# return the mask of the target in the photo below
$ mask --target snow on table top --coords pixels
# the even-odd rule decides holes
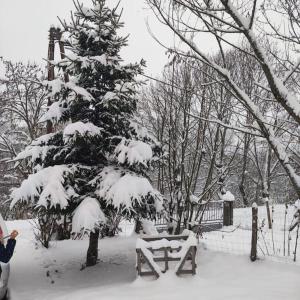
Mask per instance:
[[[196,246],[197,246],[197,240],[194,233],[190,232],[188,236],[187,235],[169,236],[162,235],[161,237],[157,236],[153,237],[157,240],[148,241],[144,239],[150,238],[154,238],[151,236],[142,236],[138,238],[136,244],[136,248],[142,248],[140,249],[148,248],[152,248],[153,250],[157,250],[157,249],[170,247],[173,248]],[[170,240],[167,238],[171,238]],[[177,239],[172,239],[175,238]]]

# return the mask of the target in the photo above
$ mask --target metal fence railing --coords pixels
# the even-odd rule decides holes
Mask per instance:
[[[212,224],[218,224],[222,225],[223,221],[223,201],[209,201],[209,202],[201,204],[194,205],[193,209],[193,213],[191,222],[196,226],[200,225],[205,227],[205,225]],[[164,213],[162,214],[157,214],[155,222],[155,227],[166,229],[168,226],[168,224],[179,219],[179,218],[176,212],[171,216]],[[183,226],[183,220],[182,223]]]

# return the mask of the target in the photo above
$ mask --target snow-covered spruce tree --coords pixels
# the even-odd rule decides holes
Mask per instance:
[[[143,62],[139,64],[123,64],[119,54],[121,48],[126,45],[128,39],[117,35],[117,31],[122,25],[117,8],[111,9],[105,6],[105,0],[92,0],[93,8],[86,8],[77,2],[75,6],[76,10],[72,15],[72,23],[63,22],[65,43],[67,49],[66,58],[52,63],[59,69],[69,74],[70,81],[65,83],[59,78],[48,82],[54,102],[44,117],[44,121],[51,120],[54,124],[55,132],[41,136],[30,145],[16,159],[25,159],[33,166],[35,173],[30,175],[19,188],[13,191],[11,207],[20,201],[32,201],[36,208],[42,207],[57,213],[67,212],[72,214],[72,231],[75,233],[90,232],[90,241],[87,257],[87,265],[93,265],[97,262],[99,230],[109,226],[108,222],[109,216],[122,216],[128,218],[151,218],[161,204],[161,195],[151,185],[147,177],[147,172],[159,155],[160,147],[150,135],[136,122],[135,115],[138,97],[136,76],[142,72]]]

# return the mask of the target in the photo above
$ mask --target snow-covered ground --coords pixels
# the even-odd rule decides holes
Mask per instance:
[[[141,278],[137,279],[135,269],[135,250],[136,236],[100,239],[100,257],[101,261],[98,265],[81,270],[88,242],[84,240],[53,242],[50,250],[46,250],[37,246],[34,240],[32,225],[27,221],[13,221],[7,223],[10,230],[15,229],[20,231],[16,251],[11,263],[11,272],[10,285],[12,300],[43,299],[75,299],[105,299],[109,300],[120,299],[124,300],[143,299],[157,299],[172,300],[192,299],[215,300],[219,299],[242,300],[275,300],[280,299],[299,300],[299,279],[300,269],[298,265],[285,264],[263,260],[259,260],[253,263],[249,259],[248,255],[236,255],[208,250],[204,242],[199,243],[197,261],[198,267],[196,276],[177,277],[171,270],[158,280]]]
[[[258,209],[258,256],[262,259],[280,261],[284,263],[299,264],[300,266],[300,248],[298,244],[298,258],[295,263],[293,260],[293,253],[295,249],[296,233],[296,228],[289,234],[288,230],[294,219],[295,208],[293,205],[289,205],[287,211],[286,210],[284,205],[280,205],[270,205],[271,215],[273,220],[272,229],[268,229],[267,216],[267,211],[265,206],[259,206]],[[234,226],[223,227],[220,231],[214,231],[203,234],[202,241],[207,249],[215,251],[218,251],[241,255],[249,255],[251,247],[251,236],[252,212],[251,208],[240,208],[238,209],[234,209]],[[286,216],[285,220],[285,212],[287,212]]]

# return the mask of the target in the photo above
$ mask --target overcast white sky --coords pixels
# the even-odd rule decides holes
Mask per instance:
[[[52,24],[59,24],[57,17],[68,19],[73,6],[72,0],[0,0],[0,55],[6,59],[42,62],[42,59],[47,57],[47,41],[49,26]],[[147,30],[146,22],[147,18],[153,30],[164,42],[172,43],[172,34],[158,23],[143,0],[122,0],[120,5],[124,8],[123,17],[125,24],[124,33],[130,33],[129,42],[129,46],[122,53],[125,60],[129,62],[139,61],[143,57],[147,62],[147,68],[146,72],[149,74],[158,75],[166,61],[165,50],[153,40]],[[113,5],[117,1],[109,0],[107,2],[109,6]],[[86,0],[81,1],[89,5],[92,1]]]
[[[58,17],[68,19],[73,8],[72,0],[0,0],[0,55],[7,59],[27,61],[28,60],[35,61],[42,64],[43,58],[47,58],[48,36],[48,31],[51,24],[59,25]],[[143,57],[147,62],[146,74],[158,76],[167,60],[165,53],[166,50],[162,47],[152,38],[147,29],[146,20],[148,20],[152,32],[162,41],[167,45],[172,45],[173,37],[172,33],[157,21],[153,14],[146,5],[145,0],[122,0],[120,5],[124,8],[123,17],[123,21],[125,22],[124,33],[130,33],[129,46],[123,50],[122,55],[125,61],[130,62],[138,61]],[[117,1],[115,0],[107,0],[107,5],[112,6]],[[90,5],[91,0],[81,0],[86,6]]]

